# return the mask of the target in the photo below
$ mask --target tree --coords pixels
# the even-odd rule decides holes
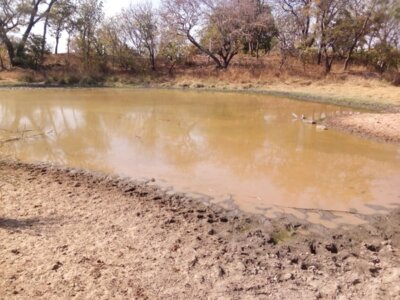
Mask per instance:
[[[50,12],[52,7],[58,0],[33,0],[29,1],[21,0],[0,0],[0,39],[6,46],[11,64],[15,66],[17,65],[24,66],[26,62],[25,57],[25,47],[30,36],[33,27],[44,17]],[[12,38],[12,34],[21,29],[24,29],[22,36],[14,45]]]
[[[234,56],[238,54],[243,48],[243,40],[251,40],[251,36],[257,36],[257,32],[261,26],[259,16],[264,16],[268,15],[268,20],[267,27],[263,23],[262,28],[272,28],[271,14],[256,13],[259,8],[259,1],[251,0],[245,0],[241,1],[233,0],[222,1],[212,0],[163,0],[162,16],[170,28],[174,28],[177,33],[186,37],[198,50],[207,55],[213,60],[218,68],[227,68]],[[264,12],[269,10],[264,6]],[[202,40],[197,40],[199,36]]]
[[[275,25],[275,21],[271,13],[271,9],[264,0],[252,0],[250,1],[244,1],[241,13],[245,15],[244,20],[243,29],[245,37],[244,38],[244,49],[251,54],[255,54],[258,59],[260,50],[264,50],[266,54],[272,49],[272,40],[278,35],[278,31]]]
[[[81,54],[85,69],[89,69],[92,65],[91,64],[92,55],[97,54],[98,50],[96,46],[96,31],[100,25],[102,20],[104,16],[103,9],[103,2],[100,0],[79,0],[77,7],[76,16],[76,28],[78,35],[76,38],[76,42],[79,53]]]
[[[215,63],[218,68],[223,68],[223,64],[216,53],[200,44],[196,37],[196,31],[201,25],[204,22],[207,15],[211,10],[211,6],[209,3],[202,0],[164,0],[162,3],[162,17],[164,21],[176,34],[181,35],[188,39],[193,45],[203,53],[209,56]]]
[[[7,51],[4,46],[0,44],[0,71],[6,69],[7,53]]]
[[[173,74],[173,71],[177,63],[181,62],[186,56],[188,51],[188,47],[185,38],[181,36],[175,34],[175,33],[168,30],[167,26],[166,29],[162,32],[161,37],[160,46],[160,50],[159,50],[161,57],[165,58],[169,63],[168,72],[170,76]]]
[[[111,58],[111,63],[113,67],[117,67],[127,71],[131,71],[137,68],[136,60],[138,56],[135,50],[128,46],[128,39],[123,29],[122,28],[122,24],[124,24],[124,20],[118,15],[107,19],[103,23],[100,29],[98,30],[97,37],[104,48],[107,58]]]
[[[72,22],[71,18],[73,14],[76,9],[76,7],[71,0],[59,0],[54,6],[49,15],[49,24],[52,34],[54,37],[56,42],[55,47],[55,54],[59,54],[58,53],[59,42],[62,35],[62,32],[70,26]]]
[[[290,16],[290,17],[297,26],[297,30],[298,30],[295,34],[300,37],[300,42],[301,46],[306,48],[311,47],[314,43],[315,39],[314,32],[312,32],[312,22],[314,18],[313,13],[315,0],[278,0],[279,9],[281,14]]]
[[[26,50],[26,58],[27,64],[30,68],[37,69],[43,64],[44,58],[44,54],[49,54],[50,52],[49,48],[47,46],[45,41],[43,41],[43,36],[41,35],[32,34],[29,38],[27,43]],[[45,45],[44,47],[42,46]]]
[[[353,54],[357,47],[359,47],[362,40],[371,30],[373,23],[374,15],[374,11],[376,8],[377,0],[368,1],[362,0],[353,0],[348,2],[349,5],[345,11],[345,18],[343,18],[342,23],[344,23],[340,28],[345,31],[347,36],[348,44],[345,50],[345,57],[344,70],[347,70],[351,59]]]
[[[155,59],[158,45],[158,28],[157,15],[150,2],[143,2],[136,5],[131,4],[129,8],[124,10],[121,15],[122,22],[121,27],[123,31],[129,38],[131,45],[141,54],[146,54],[148,57],[152,71],[156,69],[156,63]]]

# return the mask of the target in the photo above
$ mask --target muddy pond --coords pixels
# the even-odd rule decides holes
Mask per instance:
[[[154,178],[155,183],[167,188],[247,211],[272,215],[281,211],[289,212],[311,220],[320,218],[311,209],[359,212],[365,214],[389,210],[400,204],[400,146],[379,143],[331,130],[324,131],[293,117],[292,113],[318,118],[335,113],[344,113],[350,109],[335,106],[290,100],[270,96],[233,93],[138,89],[18,89],[0,91],[0,156],[28,162],[50,162],[65,166],[83,168],[141,179]],[[337,213],[334,220],[324,220],[328,226],[334,223],[356,223],[360,221],[354,214]]]

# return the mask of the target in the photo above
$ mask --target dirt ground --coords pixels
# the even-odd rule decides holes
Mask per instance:
[[[152,182],[140,183],[125,179],[48,166],[0,161],[0,299],[37,299],[73,298],[84,299],[181,299],[400,299],[400,208],[384,216],[368,216],[368,225],[330,230],[286,216],[270,220],[263,217],[230,211],[177,194],[169,194],[156,187]]]
[[[332,118],[327,120],[327,126],[344,131],[361,136],[374,139],[381,141],[395,143],[400,143],[400,113],[384,114],[378,114],[369,113],[365,114],[346,116]]]

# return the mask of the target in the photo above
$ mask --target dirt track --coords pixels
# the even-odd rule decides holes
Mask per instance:
[[[301,222],[290,217],[270,220],[261,217],[226,211],[179,195],[168,195],[151,185],[77,171],[0,161],[1,202],[0,207],[0,299],[57,298],[99,299],[119,298],[126,299],[379,299],[400,299],[400,209],[387,216],[370,217],[368,225],[347,229],[329,230]]]

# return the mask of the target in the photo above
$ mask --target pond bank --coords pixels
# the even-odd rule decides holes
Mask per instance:
[[[140,88],[173,89],[225,92],[236,92],[252,94],[263,94],[288,98],[299,100],[331,104],[349,107],[357,109],[366,109],[374,111],[394,111],[400,109],[400,88],[378,80],[370,80],[357,78],[353,80],[349,79],[345,81],[337,80],[313,80],[291,78],[281,80],[277,78],[271,82],[245,81],[233,82],[235,81],[218,80],[214,78],[180,78],[179,77],[160,81],[152,80],[144,82],[139,81],[134,83],[122,81],[104,81],[97,84],[89,85],[47,84],[43,82],[34,83],[2,80],[0,80],[0,88],[100,88]]]
[[[0,223],[0,292],[3,298],[53,297],[104,298],[180,299],[197,298],[223,299],[265,298],[270,299],[288,298],[309,299],[345,298],[360,299],[396,299],[400,292],[398,282],[400,278],[400,208],[387,215],[365,217],[368,223],[362,226],[332,230],[306,223],[289,215],[272,220],[259,216],[230,211],[177,194],[167,194],[149,182],[144,183],[76,170],[55,167],[2,161],[0,165],[1,198]]]
[[[384,142],[395,143],[400,143],[400,113],[392,114],[373,114],[369,113],[358,115],[346,116],[331,118],[326,121],[327,126],[333,128],[363,137],[373,139]]]

